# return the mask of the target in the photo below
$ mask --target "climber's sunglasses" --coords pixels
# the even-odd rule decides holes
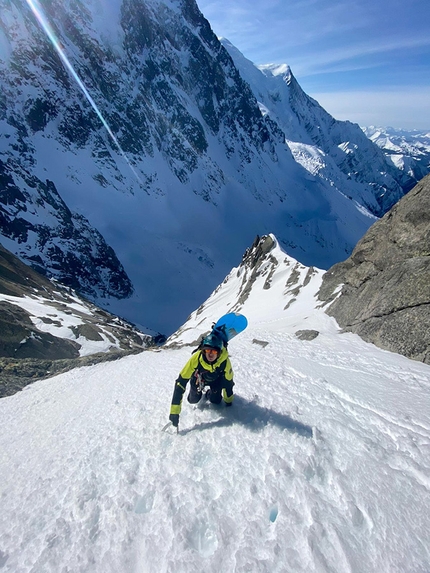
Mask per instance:
[[[211,348],[208,347],[203,349],[205,353],[209,354],[213,354],[212,353],[218,354],[219,351],[217,349]]]

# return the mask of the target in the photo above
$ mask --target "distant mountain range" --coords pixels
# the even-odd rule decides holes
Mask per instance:
[[[380,147],[395,166],[404,171],[415,181],[419,181],[430,172],[430,131],[396,129],[391,127],[377,127],[371,126],[362,128],[364,132],[370,140]]]
[[[174,2],[159,0],[113,0],[107,4],[94,0],[55,0],[40,3],[44,11],[33,12],[26,0],[0,0],[0,217],[1,243],[24,261],[133,323],[167,334],[175,330],[226,275],[256,235],[274,233],[283,249],[301,263],[326,268],[346,258],[372,223],[398,201],[411,186],[411,176],[396,165],[352,123],[336,121],[302,91],[289,68],[256,68],[228,44],[224,49],[193,0]]]

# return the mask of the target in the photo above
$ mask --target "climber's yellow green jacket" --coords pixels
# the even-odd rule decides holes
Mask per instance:
[[[181,410],[182,399],[189,380],[191,385],[189,399],[190,403],[196,403],[200,397],[195,394],[202,391],[202,387],[199,388],[199,381],[202,380],[201,386],[209,386],[212,394],[211,402],[215,402],[214,398],[217,394],[222,392],[222,398],[227,405],[231,404],[234,398],[233,391],[233,372],[227,349],[223,347],[216,361],[210,364],[206,359],[203,351],[199,350],[194,353],[185,365],[179,375],[175,383],[172,401],[171,405],[170,414],[179,415]]]

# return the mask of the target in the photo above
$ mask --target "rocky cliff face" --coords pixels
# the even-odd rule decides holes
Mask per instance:
[[[370,145],[359,126],[351,122],[336,120],[321,107],[317,101],[307,95],[302,89],[292,73],[289,73],[284,79],[289,88],[289,101],[292,110],[298,119],[300,125],[305,126],[313,144],[323,151],[326,155],[332,158],[339,169],[348,179],[368,189],[376,200],[376,205],[367,200],[367,208],[380,218],[385,213],[410,189],[408,177],[390,164],[379,149],[375,145]]]
[[[241,158],[245,163],[257,158],[256,150],[262,150],[264,145],[274,154],[274,138],[259,111],[249,86],[244,82],[193,1],[168,3],[160,1],[132,0],[117,2],[116,26],[112,23],[112,36],[108,38],[102,29],[108,14],[97,13],[98,2],[59,2],[55,0],[44,5],[45,14],[56,35],[68,42],[71,66],[86,87],[95,95],[95,103],[115,136],[122,151],[135,161],[141,156],[152,158],[160,154],[178,180],[185,183],[196,169],[204,167],[210,175],[204,188],[198,191],[206,200],[212,200],[222,180],[222,172],[205,154],[208,149],[208,138],[216,134],[222,140],[225,152],[230,155],[239,147]],[[21,145],[21,151],[28,163],[34,163],[34,147],[31,135],[52,132],[69,151],[91,145],[95,162],[115,172],[114,159],[98,116],[85,100],[77,83],[66,71],[52,43],[36,22],[24,0],[19,0],[7,9],[1,23],[11,49],[9,60],[0,70],[0,76],[5,87],[2,97],[3,118]],[[139,165],[139,171],[144,171],[141,183],[151,192],[158,175],[147,165]],[[123,176],[116,171],[117,180],[123,181]],[[274,128],[277,138],[282,133]],[[10,147],[6,156],[13,154]]]
[[[0,159],[0,227],[4,238],[9,239],[8,244],[14,244],[16,253],[31,266],[40,272],[58,280],[66,286],[79,290],[84,296],[105,298],[111,296],[121,298],[131,296],[133,289],[130,281],[112,248],[108,246],[99,232],[93,228],[85,217],[76,213],[72,213],[60,196],[53,182],[46,179],[45,183],[19,165],[5,164]]]
[[[426,176],[378,222],[374,224],[358,243],[351,256],[345,261],[334,266],[324,275],[319,297],[324,302],[333,301],[326,312],[335,318],[344,330],[357,333],[365,340],[378,346],[430,364],[430,176]]]

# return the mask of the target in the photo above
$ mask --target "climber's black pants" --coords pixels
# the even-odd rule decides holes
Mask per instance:
[[[222,394],[221,394],[223,386],[222,384],[222,380],[220,380],[208,385],[210,389],[209,398],[210,402],[216,404],[220,404],[222,399]],[[190,390],[187,399],[189,403],[194,404],[198,403],[201,399],[202,393],[198,391],[193,379],[191,379],[190,384]]]

